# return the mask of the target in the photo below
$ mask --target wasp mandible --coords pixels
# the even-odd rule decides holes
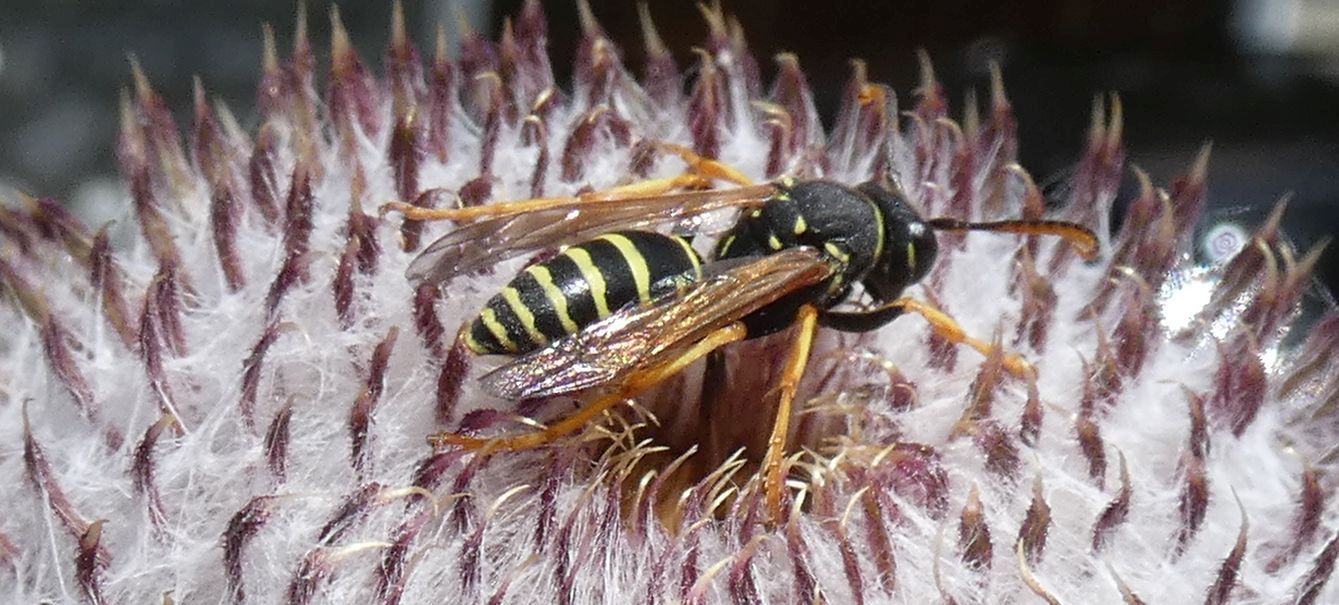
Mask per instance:
[[[931,270],[937,255],[936,231],[987,231],[1060,236],[1087,259],[1096,256],[1099,241],[1091,231],[1077,224],[1050,220],[977,222],[921,217],[890,184],[872,181],[852,187],[828,180],[785,179],[757,185],[729,166],[664,143],[661,148],[681,156],[690,168],[683,174],[570,197],[535,199],[464,208],[426,209],[395,202],[382,209],[401,212],[407,220],[451,220],[463,224],[429,245],[410,265],[407,277],[418,282],[441,282],[527,252],[562,247],[556,255],[525,268],[459,331],[454,351],[519,356],[481,378],[483,389],[502,398],[522,400],[600,388],[600,394],[570,415],[540,431],[487,439],[442,432],[429,438],[432,443],[517,450],[541,446],[578,429],[609,408],[673,376],[698,359],[733,342],[795,328],[777,390],[777,412],[762,465],[767,508],[778,517],[784,476],[782,466],[792,404],[818,326],[855,333],[878,329],[908,311],[922,315],[939,335],[988,355],[993,345],[967,335],[950,316],[901,293]],[[741,214],[705,262],[684,239],[649,229],[722,209],[737,209]],[[838,310],[858,283],[874,302],[865,310]],[[1004,367],[1018,376],[1033,370],[1020,356],[1008,353]],[[733,183],[733,188],[698,190],[717,181]]]

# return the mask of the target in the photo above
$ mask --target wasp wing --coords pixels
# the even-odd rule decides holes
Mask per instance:
[[[640,370],[648,369],[666,361],[719,328],[743,318],[786,295],[829,278],[835,269],[811,248],[789,248],[767,256],[720,261],[707,266],[708,274],[681,291],[666,294],[645,305],[629,306],[578,332],[493,370],[481,379],[484,389],[494,395],[515,400],[563,394],[619,381]]]
[[[695,216],[719,209],[760,205],[776,190],[774,185],[764,184],[732,189],[673,193],[650,196],[626,196],[602,198],[597,194],[571,198],[558,198],[541,208],[525,208],[493,216],[463,225],[432,242],[409,266],[406,276],[415,283],[440,283],[459,275],[484,268],[530,251],[580,242],[613,230],[642,228]]]

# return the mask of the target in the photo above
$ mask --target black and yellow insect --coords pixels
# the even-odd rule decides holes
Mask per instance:
[[[926,275],[936,259],[936,230],[973,230],[1059,235],[1089,258],[1097,252],[1097,237],[1079,225],[1054,221],[1003,221],[987,223],[921,218],[890,185],[871,181],[852,188],[832,181],[787,179],[756,185],[728,167],[669,146],[691,165],[689,174],[574,197],[530,200],[469,208],[430,210],[392,203],[409,220],[447,219],[465,223],[433,243],[409,267],[410,280],[439,282],[527,252],[565,245],[556,256],[528,267],[486,305],[476,320],[461,329],[454,351],[521,355],[481,378],[485,391],[514,401],[598,389],[599,394],[574,413],[538,432],[487,439],[444,433],[433,436],[433,443],[518,450],[546,444],[585,425],[605,410],[651,387],[728,343],[796,327],[778,389],[777,413],[762,464],[768,511],[779,516],[784,473],[782,463],[792,400],[806,365],[815,330],[820,325],[844,331],[867,331],[881,327],[907,311],[921,314],[940,335],[988,354],[993,346],[969,336],[946,314],[900,293]],[[684,239],[647,230],[654,225],[683,220],[720,209],[739,209],[742,217],[721,238],[709,262],[703,262]],[[866,309],[839,310],[858,283],[873,301]],[[700,191],[679,191],[716,179],[732,181],[740,187]],[[1005,367],[1020,376],[1032,370],[1020,356],[1005,355]]]
[[[687,240],[680,237],[645,231],[617,231],[567,247],[551,258],[527,267],[496,295],[491,298],[463,336],[465,346],[476,354],[518,354],[532,351],[573,334],[631,303],[648,304],[656,297],[701,277],[702,259]]]

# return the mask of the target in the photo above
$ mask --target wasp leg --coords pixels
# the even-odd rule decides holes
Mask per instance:
[[[914,312],[924,317],[938,335],[955,343],[966,345],[987,356],[995,349],[991,343],[969,336],[956,321],[945,313],[924,302],[903,297],[866,311],[856,312],[825,312],[821,319],[822,325],[843,331],[854,332],[868,331],[879,327],[906,312]],[[1035,368],[1017,353],[1005,353],[1004,366],[1011,374],[1025,378],[1035,374]]]
[[[470,449],[480,449],[486,446],[495,449],[514,451],[529,449],[547,444],[584,426],[599,414],[623,401],[636,396],[683,370],[687,366],[711,352],[727,344],[741,340],[747,335],[743,323],[736,322],[713,332],[676,357],[658,365],[631,376],[613,391],[602,396],[581,408],[571,415],[539,432],[496,438],[473,438],[450,433],[438,433],[428,437],[429,444],[434,446],[455,445]]]
[[[778,388],[779,396],[777,411],[763,464],[765,501],[770,520],[778,520],[782,517],[781,499],[786,473],[783,464],[794,396],[805,371],[817,326],[818,310],[810,305],[804,305],[797,315],[795,330]]]
[[[706,158],[687,148],[673,143],[660,143],[656,146],[661,150],[678,155],[689,167],[688,173],[707,178],[728,181],[742,186],[746,186],[754,184],[751,179],[735,168],[721,161]]]
[[[845,332],[865,332],[877,329],[889,323],[893,320],[907,312],[907,306],[895,302],[864,311],[854,312],[822,311],[819,317],[819,322],[822,326]]]

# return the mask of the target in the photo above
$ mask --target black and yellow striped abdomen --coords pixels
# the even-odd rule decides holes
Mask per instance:
[[[702,260],[685,239],[644,231],[622,231],[611,233],[565,248],[554,257],[526,268],[486,304],[465,335],[466,345],[477,354],[517,354],[532,351],[560,338],[574,333],[631,303],[645,303],[679,277],[700,278]]]

